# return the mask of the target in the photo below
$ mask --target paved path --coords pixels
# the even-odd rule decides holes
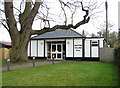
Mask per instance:
[[[13,70],[22,68],[33,67],[33,63],[23,63],[25,64],[15,65],[10,66],[10,70]],[[52,64],[52,61],[50,61],[44,60],[46,61],[35,62],[35,66],[39,66],[44,65]],[[6,71],[7,70],[7,66],[3,66],[5,67],[2,67],[2,71]],[[65,62],[63,61],[56,61],[54,62],[55,64]]]

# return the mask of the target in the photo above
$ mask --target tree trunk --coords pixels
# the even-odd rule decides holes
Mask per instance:
[[[21,60],[27,60],[28,58],[27,52],[28,44],[30,37],[30,33],[26,32],[23,33],[21,33],[19,38],[18,36],[18,39],[12,40],[12,49],[10,53],[10,58],[12,62],[17,62]]]

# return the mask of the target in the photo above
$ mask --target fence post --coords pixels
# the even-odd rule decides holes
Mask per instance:
[[[65,60],[65,55],[63,55],[63,59]]]
[[[33,67],[35,67],[35,56],[33,56]]]
[[[7,70],[10,71],[10,59],[8,57],[7,62]]]

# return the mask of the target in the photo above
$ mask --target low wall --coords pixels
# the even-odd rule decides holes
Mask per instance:
[[[114,62],[114,48],[101,48],[100,51],[100,61],[105,62]]]

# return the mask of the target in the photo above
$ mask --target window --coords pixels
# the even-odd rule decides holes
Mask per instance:
[[[49,42],[47,45],[47,54],[48,58],[51,58],[51,44]]]
[[[98,41],[92,41],[92,46],[98,46]]]

